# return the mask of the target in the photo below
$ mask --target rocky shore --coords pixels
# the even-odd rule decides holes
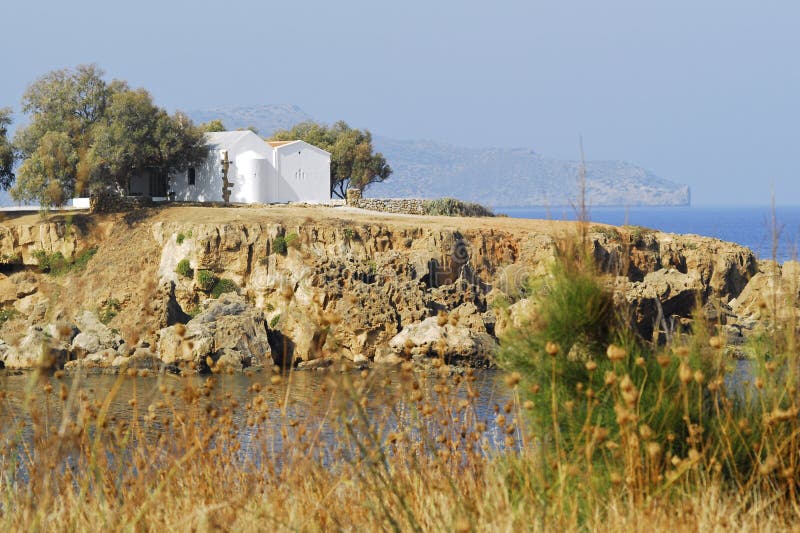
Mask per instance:
[[[526,322],[535,311],[528,289],[532,280],[545,279],[560,242],[575,237],[576,224],[564,222],[377,214],[352,208],[294,207],[172,207],[138,209],[127,214],[26,215],[5,219],[0,227],[0,359],[6,368],[87,367],[111,371],[129,368],[200,372],[274,365],[316,368],[339,362],[349,365],[394,364],[410,359],[423,363],[434,356],[468,365],[488,365],[502,331]],[[800,268],[794,263],[759,262],[747,248],[705,237],[667,234],[635,227],[590,226],[588,235],[595,259],[620,303],[629,306],[633,326],[646,338],[658,341],[688,326],[699,301],[704,320],[723,329],[734,353],[748,335],[763,325],[778,300],[796,300]]]

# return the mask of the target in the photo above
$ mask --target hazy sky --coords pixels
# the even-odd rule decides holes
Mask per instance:
[[[171,109],[194,109],[233,104],[292,103],[325,122],[340,119],[395,138],[430,139],[469,146],[526,147],[549,156],[576,158],[581,134],[588,159],[624,159],[643,166],[661,176],[692,186],[694,204],[768,204],[773,181],[779,204],[800,204],[800,163],[795,156],[800,116],[800,3],[795,0],[548,0],[476,2],[468,0],[340,1],[159,1],[115,2],[95,0],[51,1],[2,0],[3,51],[0,55],[0,104],[18,108],[22,92],[33,79],[52,69],[96,62],[110,75],[149,89],[159,104]]]

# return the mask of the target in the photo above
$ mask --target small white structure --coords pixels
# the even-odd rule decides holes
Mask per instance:
[[[222,162],[226,151],[229,163],[228,180],[232,185],[230,201],[236,203],[326,202],[330,200],[330,153],[301,140],[273,142],[265,141],[251,130],[241,131],[215,132],[206,134],[210,150],[208,158],[201,164],[183,172],[171,175],[162,182],[168,193],[173,193],[176,201],[222,202]],[[137,184],[131,183],[131,192],[160,196],[161,183],[154,188],[152,176]]]

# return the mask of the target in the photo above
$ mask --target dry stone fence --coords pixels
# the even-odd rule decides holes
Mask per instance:
[[[363,198],[360,190],[356,189],[348,189],[346,195],[346,202],[348,206],[377,211],[399,214],[405,214],[422,215],[426,214],[425,204],[425,200],[421,199],[413,199],[399,198],[389,199]]]

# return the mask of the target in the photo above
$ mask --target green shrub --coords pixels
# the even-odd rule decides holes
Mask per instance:
[[[791,376],[774,371],[796,356],[793,352],[781,361],[774,355],[783,351],[775,344],[755,349],[754,372],[758,388],[744,386],[739,394],[726,389],[730,376],[722,338],[712,336],[702,320],[695,320],[692,334],[673,341],[673,345],[662,347],[644,342],[632,329],[623,310],[614,310],[610,291],[589,260],[573,261],[568,255],[560,257],[543,290],[534,295],[538,309],[529,326],[504,334],[497,356],[500,365],[517,374],[527,395],[526,403],[541,450],[543,464],[562,466],[540,469],[553,495],[578,489],[577,483],[587,484],[591,493],[604,494],[622,479],[631,495],[658,492],[673,486],[677,479],[691,481],[696,462],[714,466],[721,479],[739,487],[751,480],[763,479],[768,453],[775,455],[773,462],[789,461],[791,453],[781,445],[789,441],[798,424],[785,422],[795,403],[787,393],[794,385]],[[568,476],[558,479],[557,471],[567,466],[577,472],[591,472],[578,481]],[[762,423],[766,414],[772,425]]]
[[[80,271],[84,269],[93,256],[97,253],[97,248],[93,247],[86,250],[77,255],[72,264],[72,270]]]
[[[17,310],[12,307],[5,307],[0,309],[0,326],[6,322],[15,318],[20,314]]]
[[[610,240],[615,241],[619,241],[621,237],[620,233],[615,227],[608,226],[595,225],[589,228],[590,233],[597,233],[603,235]]]
[[[121,308],[121,305],[118,299],[110,298],[105,300],[101,306],[98,311],[98,318],[103,324],[107,324],[117,315]]]
[[[343,234],[344,234],[344,238],[348,241],[354,240],[355,234],[354,230],[351,228],[345,228]]]
[[[211,298],[218,298],[221,294],[226,293],[232,292],[239,293],[239,288],[237,284],[230,279],[222,278],[217,281],[213,288],[211,292]]]
[[[189,260],[185,258],[183,259],[177,264],[175,272],[179,275],[186,278],[191,278],[193,275],[193,271],[191,268]]]
[[[276,314],[271,320],[269,325],[270,329],[275,329],[279,322],[280,322],[281,316],[280,314]]]
[[[179,245],[181,245],[184,241],[186,237],[183,233],[178,233],[178,235],[176,237],[176,243]]]
[[[631,243],[636,244],[641,244],[644,239],[654,234],[655,232],[654,230],[640,226],[632,225],[621,226],[622,228],[628,231],[630,237]]]
[[[22,263],[22,256],[18,253],[13,254],[2,254],[0,257],[0,264],[15,264]]]
[[[71,262],[65,258],[61,252],[57,252],[49,254],[43,250],[37,250],[33,252],[33,256],[37,261],[40,272],[47,273],[57,276],[65,274],[71,271],[79,271],[85,268],[89,261],[97,253],[97,248],[90,248],[77,255],[75,259]]]
[[[36,250],[33,255],[37,261],[40,272],[47,273],[54,275],[60,275],[66,273],[69,269],[69,263],[60,251],[52,254],[48,254],[42,250]]]
[[[471,202],[466,202],[452,198],[443,198],[439,199],[425,201],[423,206],[426,214],[437,216],[453,216],[476,217],[493,217],[494,213],[487,208],[479,204]]]
[[[217,278],[211,271],[203,269],[196,272],[196,281],[201,290],[208,292],[212,290],[215,285],[217,281]]]
[[[278,236],[273,239],[272,245],[272,252],[278,254],[285,255],[288,249],[287,244],[286,238],[283,236]]]

